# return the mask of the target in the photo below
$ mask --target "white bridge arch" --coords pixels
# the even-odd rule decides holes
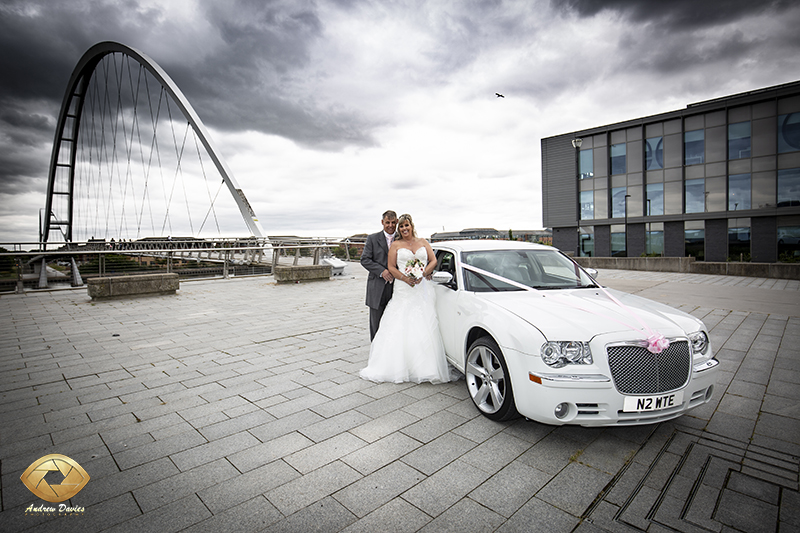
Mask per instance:
[[[105,67],[98,68],[107,57],[120,54],[127,60],[133,60],[160,83],[162,92],[166,92],[177,105],[194,134],[195,144],[199,140],[231,194],[251,236],[259,238],[266,237],[254,211],[226,164],[218,154],[205,126],[178,86],[158,64],[142,52],[120,43],[108,41],[95,44],[79,60],[69,80],[58,118],[48,175],[48,185],[45,209],[41,222],[41,242],[49,242],[51,233],[56,231],[60,241],[73,242],[76,217],[75,210],[76,170],[78,145],[87,96],[93,77],[105,78],[105,84],[114,84],[120,88],[128,81],[136,104],[139,100],[139,87],[134,88],[134,76],[129,65],[127,74],[130,79],[124,79],[124,74],[117,72],[112,73]],[[119,103],[111,101],[116,95],[104,94],[96,98],[104,99],[101,114],[120,113],[118,117],[101,117],[97,120],[105,120],[103,127],[114,132],[103,131],[112,141],[103,141],[103,146],[94,148],[95,154],[110,153],[110,144],[118,142],[118,129],[126,135],[129,127],[132,139],[137,125],[137,116],[126,118]],[[116,168],[121,173],[125,164],[115,155],[100,164]],[[178,147],[176,142],[177,173],[182,172],[181,162],[185,146]],[[130,165],[133,140],[125,140]],[[149,158],[161,160],[161,155],[150,153]],[[143,210],[145,200],[141,198],[140,205]],[[157,144],[155,131],[152,144]],[[140,97],[142,101],[149,97],[149,88],[148,95]],[[95,156],[94,166],[99,165]],[[128,195],[126,188],[122,194]],[[151,121],[153,111],[151,104]]]

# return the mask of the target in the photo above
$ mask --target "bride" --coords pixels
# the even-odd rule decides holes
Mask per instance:
[[[444,382],[451,381],[450,369],[446,360],[435,310],[435,293],[429,279],[436,265],[436,258],[430,245],[426,240],[417,237],[411,215],[403,214],[398,219],[397,229],[399,236],[392,244],[388,256],[388,269],[399,283],[395,283],[393,295],[386,308],[376,335],[371,345],[368,366],[359,372],[362,378],[378,382]]]

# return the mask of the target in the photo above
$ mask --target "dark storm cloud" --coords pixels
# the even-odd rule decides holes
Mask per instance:
[[[765,85],[754,65],[760,61],[776,64],[795,56],[800,40],[800,32],[795,31],[800,20],[800,11],[796,2],[784,0],[757,2],[738,0],[724,2],[704,0],[639,1],[627,0],[569,0],[552,4],[563,13],[574,13],[584,20],[605,13],[615,14],[623,20],[617,36],[611,36],[614,50],[604,63],[605,71],[586,77],[592,83],[645,73],[645,77],[640,79],[640,84],[666,76],[663,80],[671,93],[680,87],[683,92],[702,94],[711,86],[724,87],[735,77],[755,88]]]
[[[116,26],[123,35],[153,23],[153,13],[144,11],[124,12],[124,4],[111,2],[38,2],[29,0],[17,1],[11,0],[0,5],[0,92],[0,192],[7,193],[45,189],[41,182],[46,180],[56,120],[68,79],[78,60],[88,48],[98,40],[96,35],[106,33]]]
[[[633,22],[657,22],[661,27],[682,30],[690,30],[700,27],[711,26],[734,21],[750,16],[770,12],[777,14],[797,6],[794,0],[771,0],[756,2],[749,0],[727,0],[723,2],[716,0],[659,0],[655,1],[633,0],[567,0],[557,3],[562,9],[575,11],[582,17],[590,17],[607,10],[617,12],[627,17]]]
[[[215,33],[202,40],[195,56],[188,52],[184,57],[160,59],[159,52],[173,37],[176,23],[157,10],[143,8],[135,2],[92,1],[40,2],[27,0],[7,3],[0,8],[0,67],[4,75],[0,77],[0,91],[5,101],[41,99],[49,101],[53,115],[57,113],[69,75],[83,53],[92,45],[102,40],[116,40],[140,50],[158,62],[176,82],[208,126],[229,131],[251,130],[284,136],[306,146],[339,147],[349,144],[369,145],[373,143],[370,131],[376,124],[352,110],[328,108],[313,94],[296,94],[292,91],[304,84],[310,59],[309,47],[321,34],[323,28],[313,3],[243,0],[222,3],[207,1],[200,4],[206,19]]]
[[[206,19],[214,23],[222,44],[208,51],[200,61],[189,58],[184,62],[162,64],[190,100],[206,124],[227,131],[251,130],[286,137],[301,145],[325,149],[336,149],[350,144],[373,145],[371,131],[377,124],[353,110],[335,109],[325,105],[313,92],[308,92],[308,80],[317,74],[310,70],[310,48],[321,36],[323,27],[313,3],[281,2],[264,2],[257,0],[241,0],[223,3],[208,0],[202,3]]]
[[[200,36],[198,48],[177,57],[169,54],[177,30],[191,36],[194,29],[180,27],[187,22],[171,20],[168,12],[143,7],[136,1],[95,0],[60,2],[25,0],[0,3],[0,123],[0,191],[10,191],[19,181],[26,188],[31,176],[46,176],[56,119],[69,76],[82,55],[95,43],[113,39],[138,49],[153,58],[174,79],[207,126],[227,131],[256,131],[283,136],[305,146],[335,150],[349,144],[373,145],[371,130],[378,124],[349,109],[333,109],[304,89],[310,61],[309,48],[324,30],[313,2],[242,0],[221,3],[209,0],[200,4],[201,14],[210,28],[209,34]],[[39,147],[38,157],[31,157],[31,147]]]

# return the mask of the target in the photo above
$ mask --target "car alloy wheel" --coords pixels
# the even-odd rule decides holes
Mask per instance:
[[[474,403],[481,413],[492,420],[506,420],[518,416],[515,406],[512,389],[507,367],[501,351],[496,343],[491,337],[486,336],[478,339],[469,347],[465,368],[466,381],[470,395]]]

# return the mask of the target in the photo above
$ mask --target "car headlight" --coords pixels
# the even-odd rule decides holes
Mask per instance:
[[[708,338],[705,332],[700,331],[689,334],[688,337],[692,345],[692,351],[695,356],[704,356],[708,352],[709,344]]]
[[[590,347],[588,342],[574,341],[549,341],[542,345],[540,352],[543,361],[548,365],[555,368],[559,368],[569,364],[592,364],[593,362]]]

